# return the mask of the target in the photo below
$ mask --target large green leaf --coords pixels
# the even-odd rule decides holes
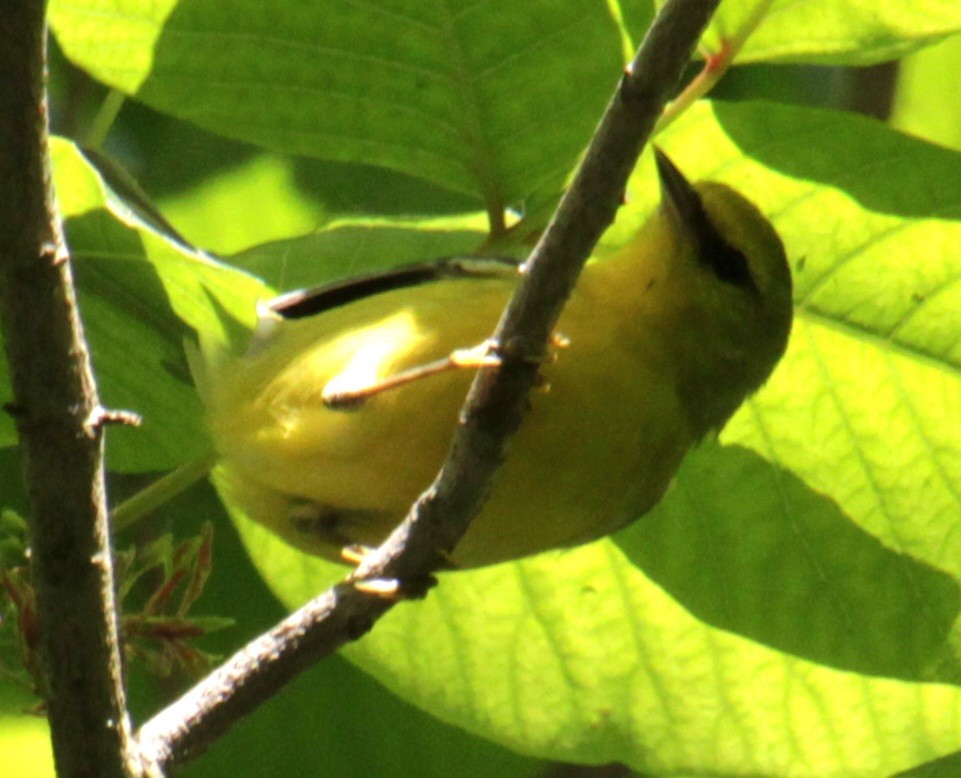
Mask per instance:
[[[835,65],[865,65],[896,58],[961,30],[961,6],[952,0],[772,0],[723,0],[701,43],[711,52],[720,52],[725,42],[735,38],[751,18],[760,13],[762,21],[737,57],[737,62],[786,62]],[[650,20],[646,8],[651,4],[640,0],[619,0],[624,23],[632,39],[639,42]],[[663,6],[665,0],[657,0],[657,7]]]
[[[788,353],[768,385],[736,415],[717,443],[707,443],[688,458],[663,505],[614,539],[484,570],[445,575],[425,602],[400,605],[347,655],[407,699],[439,716],[525,753],[592,763],[620,760],[649,773],[748,776],[871,776],[892,774],[961,749],[961,666],[958,659],[961,495],[954,474],[961,472],[961,298],[961,266],[953,249],[961,239],[961,155],[927,145],[857,117],[767,104],[698,105],[673,126],[661,144],[687,173],[731,182],[758,202],[783,234],[795,272],[797,318]],[[281,597],[293,606],[342,573],[341,568],[301,556],[240,516],[238,523],[258,567]],[[636,173],[628,205],[607,243],[638,222],[657,196],[648,159]]]
[[[351,215],[367,221],[377,214],[408,217],[414,214],[455,214],[476,209],[476,201],[403,174],[371,166],[274,155],[263,153],[197,180],[183,177],[181,187],[160,197],[157,204],[167,218],[194,243],[219,254],[231,254],[272,241],[277,242],[321,229],[331,221]],[[191,161],[180,151],[187,147],[195,153],[206,148],[214,159],[218,148],[230,143],[178,121],[179,133],[168,139],[166,151],[157,148],[151,167],[169,169],[172,174],[183,173]],[[478,222],[478,229],[486,231],[486,222]]]
[[[272,149],[328,159],[376,164],[412,174],[479,197],[488,209],[499,210],[543,186],[554,185],[567,173],[588,137],[622,64],[620,33],[605,4],[587,0],[515,2],[492,0],[466,5],[398,0],[369,3],[336,2],[294,3],[283,0],[228,5],[210,0],[56,0],[50,6],[50,20],[66,55],[100,80],[160,109],[227,136],[252,141]]]
[[[202,421],[202,410],[184,359],[182,341],[191,330],[220,331],[232,321],[251,327],[256,297],[269,295],[269,290],[252,277],[225,267],[159,234],[119,203],[84,157],[71,144],[55,139],[51,147],[57,192],[66,227],[82,316],[103,401],[110,407],[133,410],[144,416],[141,428],[111,428],[108,442],[109,464],[116,470],[158,470],[173,467],[209,451]]]

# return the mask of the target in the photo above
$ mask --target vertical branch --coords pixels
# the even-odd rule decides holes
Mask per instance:
[[[41,0],[10,0],[0,14],[0,318],[15,400],[5,409],[14,416],[19,434],[30,506],[30,536],[48,709],[58,776],[129,776],[136,773],[128,763],[129,726],[121,680],[110,549],[107,531],[102,460],[103,419],[76,308],[69,260],[54,199],[47,150],[47,123],[45,97],[45,3]]]

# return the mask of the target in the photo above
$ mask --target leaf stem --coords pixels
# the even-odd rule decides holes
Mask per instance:
[[[83,145],[89,148],[100,150],[126,99],[125,94],[115,89],[111,89],[101,103],[83,139]]]
[[[111,526],[113,532],[121,531],[130,527],[141,518],[172,499],[208,474],[216,461],[216,457],[212,455],[182,465],[162,477],[114,508],[111,513]]]

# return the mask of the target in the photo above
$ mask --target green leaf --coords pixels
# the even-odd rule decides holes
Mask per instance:
[[[655,774],[787,775],[795,764],[810,766],[803,775],[876,775],[916,764],[960,746],[956,722],[961,710],[961,691],[946,685],[908,683],[837,671],[769,648],[697,621],[607,540],[588,546],[477,571],[445,575],[425,602],[398,606],[366,639],[344,652],[407,700],[444,719],[523,753],[592,764],[616,760]],[[298,599],[344,570],[293,553],[259,526],[240,524],[242,535],[276,592]]]
[[[865,65],[896,58],[961,30],[961,6],[953,0],[782,0],[773,0],[769,11],[738,57],[738,62],[787,62],[844,65]],[[719,51],[725,39],[734,36],[763,0],[724,0],[703,41],[711,51]]]
[[[110,467],[128,471],[167,469],[209,452],[202,420],[203,411],[184,360],[182,341],[191,331],[218,332],[233,320],[248,328],[253,323],[255,299],[270,292],[256,280],[173,242],[143,222],[114,197],[94,170],[72,144],[55,139],[51,148],[57,191],[65,223],[80,307],[103,402],[109,407],[133,410],[144,416],[141,428],[111,428],[107,445]]]
[[[961,492],[951,474],[961,472],[961,265],[953,248],[961,241],[961,157],[849,115],[756,103],[697,105],[659,141],[685,173],[729,182],[755,199],[783,235],[795,273],[797,320],[788,352],[769,384],[735,416],[717,443],[706,443],[686,459],[675,485],[657,510],[611,540],[478,571],[446,574],[425,602],[402,604],[346,654],[400,695],[447,721],[525,753],[585,763],[621,761],[652,774],[873,776],[894,774],[961,749],[961,669],[956,622],[961,602]],[[343,569],[293,552],[263,529],[240,518],[238,525],[256,564],[277,594],[292,607],[344,573]],[[643,160],[633,180],[628,204],[605,243],[614,244],[638,223],[656,199],[650,160]]]
[[[477,253],[486,237],[483,219],[468,216],[404,221],[395,219],[362,219],[340,220],[311,235],[255,246],[230,258],[232,263],[259,276],[279,289],[301,288],[432,258]]]
[[[766,645],[840,669],[912,680],[959,681],[961,668],[948,640],[961,604],[961,593],[954,577],[889,548],[851,521],[829,497],[814,491],[788,469],[775,465],[744,446],[705,444],[688,456],[668,501],[616,539],[623,553],[704,623],[742,634]]]
[[[164,198],[160,204],[166,216],[194,241],[209,251],[227,254],[242,250],[252,245],[306,233],[323,225],[327,218],[322,209],[296,187],[292,162],[265,153],[231,169],[209,177],[184,192]]]
[[[208,0],[149,2],[135,0],[57,0],[50,7],[50,22],[66,55],[98,79],[157,108],[224,135],[253,142],[278,151],[335,160],[374,164],[402,171],[475,196],[495,213],[542,187],[559,185],[585,144],[622,65],[619,31],[604,4],[587,0],[514,2],[495,0],[469,5],[393,1],[370,4],[265,2],[248,5],[226,18],[222,4]]]

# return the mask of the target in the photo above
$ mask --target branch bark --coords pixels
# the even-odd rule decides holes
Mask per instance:
[[[15,419],[23,455],[24,476],[30,501],[30,536],[48,709],[56,767],[59,776],[128,776],[139,774],[128,758],[129,727],[121,678],[111,561],[104,495],[101,412],[76,307],[69,262],[53,192],[47,155],[47,125],[45,95],[45,4],[40,0],[6,2],[0,19],[0,318],[15,400],[6,407]]]
[[[629,176],[665,104],[675,88],[699,38],[720,0],[668,0],[627,70],[606,111],[574,181],[528,262],[528,271],[493,336],[504,365],[496,371],[481,371],[471,390],[449,456],[433,485],[418,499],[407,518],[378,550],[367,557],[351,579],[331,589],[258,638],[141,728],[138,737],[143,756],[161,766],[179,762],[200,751],[294,677],[347,642],[365,634],[396,601],[354,587],[350,580],[424,581],[438,565],[438,550],[452,549],[483,504],[506,443],[521,422],[529,392],[537,378],[537,367],[530,358],[543,354],[549,336],[583,266],[604,230],[614,219]]]

